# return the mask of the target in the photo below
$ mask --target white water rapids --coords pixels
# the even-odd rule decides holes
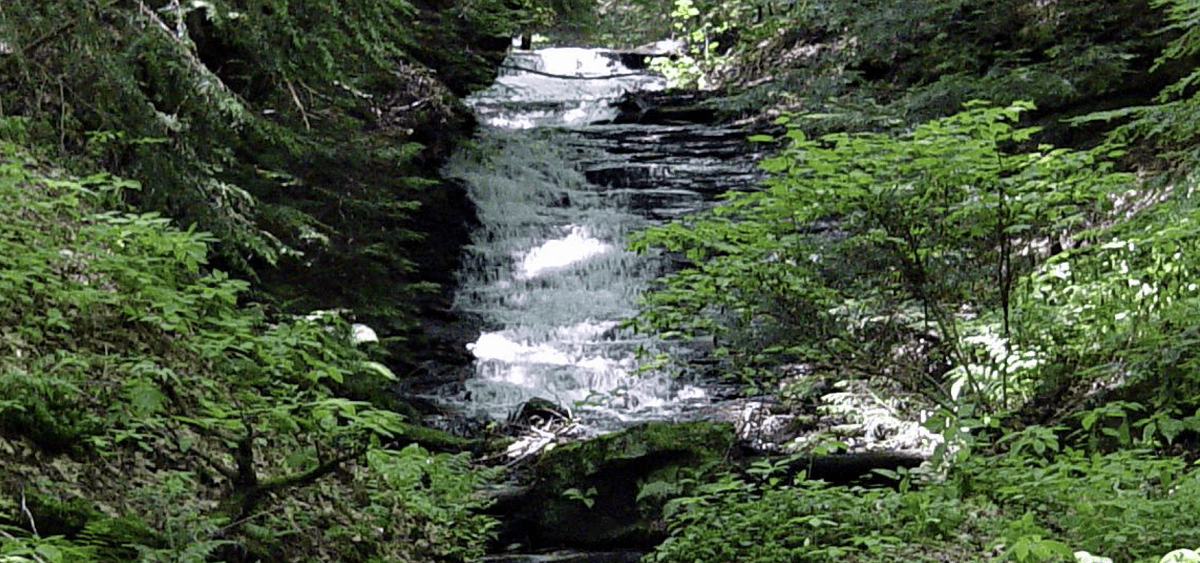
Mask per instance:
[[[496,81],[491,87],[468,98],[467,102],[481,122],[493,127],[508,129],[523,129],[546,126],[581,125],[614,118],[617,113],[609,104],[627,92],[658,91],[665,88],[666,79],[652,74],[633,71],[622,64],[615,52],[593,49],[571,48],[552,48],[535,51],[513,51],[507,58]]]
[[[449,401],[472,416],[500,421],[527,399],[539,396],[571,410],[585,431],[604,433],[639,421],[708,419],[734,422],[744,439],[779,444],[792,439],[791,416],[774,414],[767,400],[713,398],[709,381],[699,385],[660,371],[639,369],[638,349],[672,353],[696,352],[692,347],[631,334],[618,328],[619,320],[636,314],[636,300],[664,267],[659,258],[635,255],[623,249],[630,232],[712,203],[719,194],[731,189],[755,189],[761,178],[757,155],[746,147],[744,130],[698,123],[622,124],[603,123],[617,114],[609,104],[627,91],[662,88],[662,79],[625,68],[614,54],[592,50],[556,49],[512,54],[507,65],[535,69],[542,73],[506,74],[492,88],[468,100],[487,127],[446,166],[445,175],[465,181],[480,220],[460,276],[454,307],[486,327],[469,347],[476,359],[473,372]],[[915,421],[896,418],[894,408],[864,386],[838,389],[823,398],[825,413],[845,416],[840,433],[858,423],[862,429],[857,447],[929,451],[938,441]],[[545,75],[620,76],[595,80],[556,79]]]
[[[474,373],[464,384],[466,392],[457,405],[474,415],[501,420],[525,400],[538,396],[573,410],[583,426],[598,432],[645,420],[683,418],[687,405],[708,401],[705,391],[661,372],[638,373],[638,349],[661,350],[664,344],[655,339],[638,337],[618,328],[619,319],[635,314],[635,300],[659,269],[656,260],[623,250],[627,233],[648,224],[648,219],[628,208],[628,201],[586,181],[579,162],[596,156],[579,134],[590,123],[616,116],[609,104],[628,91],[663,89],[663,78],[627,69],[612,52],[580,49],[549,49],[511,54],[505,68],[529,68],[544,74],[506,70],[491,88],[466,100],[487,127],[478,136],[474,150],[462,150],[447,167],[446,175],[466,180],[482,224],[475,234],[455,302],[456,310],[477,316],[487,328],[469,348],[476,358]],[[545,74],[565,75],[573,78],[554,78]]]

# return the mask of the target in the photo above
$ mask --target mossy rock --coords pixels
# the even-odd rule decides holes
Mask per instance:
[[[536,482],[529,492],[509,504],[508,509],[515,516],[506,535],[517,541],[524,541],[538,547],[555,546],[590,547],[651,547],[666,537],[661,509],[668,499],[689,493],[686,477],[699,477],[728,466],[727,456],[736,440],[733,425],[710,422],[652,422],[586,441],[558,447],[545,454],[534,469]]]
[[[79,545],[84,545],[91,549],[100,561],[132,561],[137,559],[139,553],[130,545],[141,545],[151,547],[165,547],[164,543],[148,525],[134,517],[113,518],[102,514],[89,499],[78,497],[61,498],[54,494],[28,487],[22,489],[20,493],[24,506],[19,513],[0,514],[0,523],[16,528],[25,528],[26,523],[32,521],[36,523],[38,533],[43,537],[60,536]]]
[[[61,498],[52,494],[44,492],[32,487],[22,487],[11,500],[11,504],[22,506],[19,513],[5,514],[4,517],[15,523],[23,524],[31,520],[35,522],[39,533],[45,536],[72,536],[83,530],[88,522],[103,517],[87,499],[78,497]]]

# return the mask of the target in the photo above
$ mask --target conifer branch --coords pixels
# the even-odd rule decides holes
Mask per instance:
[[[72,19],[64,23],[47,33],[35,39],[19,49],[22,54],[28,56],[40,47],[51,40],[70,30],[76,26],[80,20],[76,19]],[[122,0],[110,0],[109,2],[98,7],[97,10],[102,10],[113,6]]]
[[[189,40],[176,34],[153,10],[146,6],[143,0],[137,0],[139,11],[151,24],[180,48],[179,53],[186,65],[187,69],[199,76],[193,85],[197,90],[204,92],[209,85],[215,86],[217,90],[234,100],[245,111],[246,105],[243,100],[224,83],[220,78],[199,59],[193,50],[193,46]]]

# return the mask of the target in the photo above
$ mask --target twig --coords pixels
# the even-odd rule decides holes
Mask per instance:
[[[285,504],[279,504],[274,507],[233,521],[226,525],[218,529],[223,532],[241,525],[251,520],[277,512],[288,506]]]
[[[329,100],[333,98],[324,94],[320,92],[308,85],[302,80],[297,80],[298,84],[309,93],[311,99],[320,99]]]
[[[285,489],[309,484],[339,468],[343,463],[361,456],[366,452],[366,446],[357,446],[350,452],[329,460],[322,464],[306,472],[273,480],[259,485],[260,489],[267,493]]]
[[[413,102],[403,106],[396,108],[396,111],[401,111],[399,112],[408,111],[414,109],[432,100],[432,97],[427,97]]]
[[[35,536],[39,535],[34,518],[26,503],[26,497],[23,491],[21,497],[21,511],[25,514],[29,521],[31,531]]]
[[[245,490],[240,502],[239,520],[251,517],[242,515],[249,515],[262,499],[269,495],[289,488],[305,486],[314,482],[340,468],[343,463],[363,455],[366,451],[366,446],[359,446],[349,453],[344,454],[328,461],[306,472],[280,478],[263,483],[259,482],[256,475],[251,475],[251,483],[247,486],[240,484]]]
[[[307,130],[311,130],[311,125],[306,111],[297,94],[295,89],[290,81],[284,81],[291,95],[293,101],[299,110]]]

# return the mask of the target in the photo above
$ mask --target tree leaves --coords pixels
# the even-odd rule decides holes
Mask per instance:
[[[763,347],[778,341],[787,350],[803,343],[835,358],[806,358],[810,361],[852,362],[831,342],[859,342],[849,353],[870,355],[872,332],[855,326],[885,325],[900,312],[919,307],[918,319],[945,341],[965,380],[956,382],[950,394],[959,399],[963,389],[1004,393],[1019,379],[1024,386],[1037,362],[1027,357],[1033,350],[1012,350],[1011,334],[986,326],[1009,318],[1014,280],[1029,269],[1029,262],[1013,262],[1012,255],[1034,256],[1041,241],[1069,230],[1128,178],[1096,165],[1092,154],[1045,148],[1033,153],[1009,154],[1001,147],[1028,137],[1034,130],[1014,127],[1028,103],[997,107],[975,101],[959,114],[921,124],[903,135],[834,133],[811,141],[796,127],[789,128],[789,145],[759,164],[772,175],[761,192],[729,194],[717,208],[635,235],[630,248],[644,250],[658,246],[685,256],[692,266],[663,278],[663,288],[646,295],[641,321],[646,329],[729,332],[726,338]],[[844,302],[865,299],[875,304],[867,320],[848,315]],[[990,331],[1004,344],[989,353],[971,340],[971,334]],[[985,375],[996,381],[982,386],[975,380]],[[969,318],[983,324],[964,332]]]
[[[87,185],[57,172],[15,166],[12,148],[1,140],[0,197],[0,258],[7,261],[0,270],[0,425],[6,435],[26,439],[47,459],[74,467],[77,473],[124,476],[100,487],[81,477],[47,479],[47,489],[92,503],[118,506],[151,530],[137,545],[163,560],[184,560],[240,537],[243,511],[271,506],[254,517],[263,531],[298,530],[321,545],[335,545],[348,529],[375,536],[377,528],[417,537],[444,535],[460,538],[464,544],[421,548],[379,540],[368,549],[403,559],[421,559],[413,553],[480,553],[492,520],[466,512],[483,501],[468,496],[480,477],[458,463],[457,473],[442,471],[431,485],[442,503],[456,493],[459,510],[424,512],[420,523],[391,509],[406,502],[435,506],[422,492],[378,487],[380,476],[369,470],[356,470],[351,478],[326,478],[339,468],[349,470],[364,452],[373,452],[413,431],[401,414],[335,395],[335,387],[368,378],[395,379],[395,375],[352,345],[350,326],[335,313],[312,317],[267,316],[245,300],[248,283],[205,269],[211,237],[194,229],[178,230],[160,215],[95,211],[108,178],[88,177]],[[24,458],[0,457],[0,482],[19,491],[31,485],[23,477],[42,463],[23,464]],[[277,546],[287,560],[323,553],[319,547]],[[337,509],[320,515],[303,515],[315,498]],[[370,503],[348,501],[363,488],[373,489]],[[188,528],[166,548],[159,539]],[[148,499],[136,500],[138,487],[150,491]],[[189,472],[166,472],[162,467],[187,467]],[[57,453],[74,452],[78,462]]]

